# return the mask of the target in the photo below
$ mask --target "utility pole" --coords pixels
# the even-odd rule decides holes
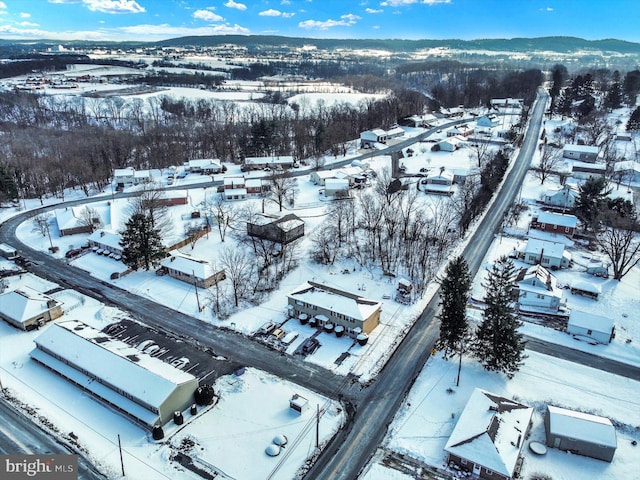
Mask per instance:
[[[197,280],[195,276],[195,272],[193,269],[192,272],[194,281],[194,285],[197,303],[198,308],[198,312],[202,311],[201,310],[201,306],[200,305],[198,291],[197,284]]]
[[[320,450],[319,449],[319,429],[320,417],[320,413],[319,404],[317,404],[316,424],[316,449]]]
[[[121,463],[122,474],[123,478],[125,476],[125,472],[123,459],[121,443],[121,439],[119,433],[118,435],[118,444],[120,457]]]

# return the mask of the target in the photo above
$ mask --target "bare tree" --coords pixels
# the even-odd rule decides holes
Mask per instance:
[[[88,205],[80,211],[79,218],[79,224],[82,226],[88,227],[92,234],[95,230],[103,227],[103,223],[99,214],[96,209]]]
[[[538,166],[534,168],[535,175],[541,181],[541,185],[544,184],[545,180],[555,173],[557,168],[561,162],[561,159],[559,151],[549,146],[545,145],[541,154]]]
[[[609,225],[596,235],[596,240],[599,246],[611,262],[613,270],[613,278],[619,281],[634,267],[640,262],[640,237],[637,232],[638,228],[638,222],[636,216],[628,217],[618,216],[614,219],[609,216]]]
[[[170,234],[174,227],[172,220],[167,211],[167,205],[164,191],[152,183],[145,185],[140,194],[132,199],[129,208],[131,215],[140,213],[151,218],[152,222],[152,227],[157,230],[162,238]]]
[[[221,195],[216,198],[214,202],[214,213],[220,236],[221,242],[225,241],[226,232],[229,227],[235,220],[238,215],[238,212],[232,203],[228,202]]]
[[[52,215],[48,213],[43,213],[36,215],[33,219],[33,224],[34,226],[33,231],[40,233],[44,237],[48,237],[49,239],[51,248],[53,248],[53,245],[51,237],[51,225],[50,221],[52,217]]]
[[[473,153],[472,154],[476,159],[477,166],[479,169],[483,167],[487,160],[491,151],[489,142],[481,141],[476,141],[475,143],[471,144],[470,148]]]
[[[286,171],[279,173],[274,170],[269,178],[270,188],[270,197],[278,206],[280,211],[282,211],[284,205],[287,200],[291,202],[295,201],[295,196],[297,192],[297,179],[294,178],[289,171]]]
[[[223,267],[226,274],[226,278],[229,282],[232,290],[234,305],[238,308],[240,300],[244,299],[251,290],[255,273],[255,263],[251,256],[246,253],[245,249],[226,247],[221,250],[218,260],[219,265]]]

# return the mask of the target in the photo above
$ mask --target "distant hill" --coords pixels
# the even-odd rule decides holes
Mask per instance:
[[[437,40],[367,39],[323,39],[260,35],[219,35],[217,36],[189,36],[154,42],[159,46],[217,46],[227,44],[232,44],[249,47],[269,46],[274,47],[299,47],[305,45],[312,45],[322,49],[335,49],[339,48],[380,49],[397,52],[418,50],[427,48],[444,47],[465,50],[478,50],[520,52],[545,51],[552,51],[560,53],[573,53],[584,50],[617,52],[624,54],[640,54],[640,43],[636,43],[614,39],[592,40],[586,40],[581,38],[557,36],[551,37],[499,39],[460,40],[456,39]]]

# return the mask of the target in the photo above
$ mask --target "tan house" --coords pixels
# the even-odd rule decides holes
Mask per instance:
[[[18,289],[0,294],[0,318],[15,326],[24,330],[29,331],[38,328],[46,323],[61,317],[63,313],[61,303],[55,299],[49,296],[39,292],[29,287],[24,286]]]
[[[366,298],[357,294],[314,282],[308,280],[288,295],[288,308],[290,317],[298,317],[301,313],[315,318],[318,327],[324,327],[328,324],[344,327],[346,333],[350,335],[367,334],[374,330],[379,323],[382,306],[382,302]]]
[[[172,255],[161,262],[159,273],[164,273],[171,277],[189,284],[202,288],[208,288],[225,279],[227,274],[223,270],[216,271],[210,262],[203,260],[183,255]]]

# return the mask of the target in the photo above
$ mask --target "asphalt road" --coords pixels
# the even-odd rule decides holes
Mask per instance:
[[[66,455],[76,453],[56,441],[30,420],[7,403],[0,393],[0,438],[0,454],[43,454]],[[78,456],[78,480],[107,480],[104,476],[97,471],[94,466],[83,457]]]

